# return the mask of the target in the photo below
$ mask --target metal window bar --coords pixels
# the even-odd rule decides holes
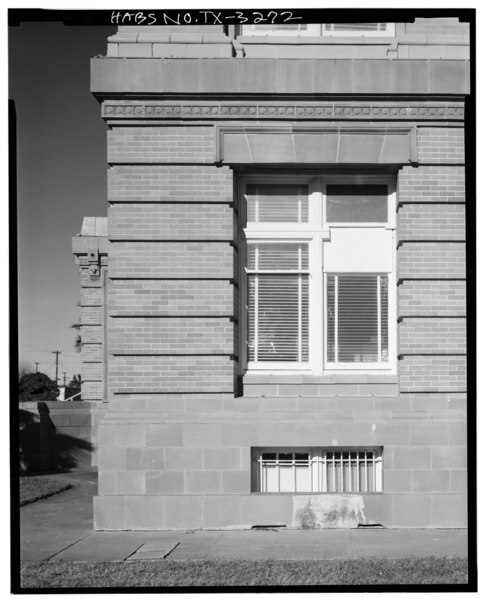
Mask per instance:
[[[381,462],[381,455],[372,450],[340,451],[326,451],[320,453],[316,451],[303,458],[292,452],[283,452],[291,458],[281,458],[281,452],[275,452],[275,458],[264,458],[263,452],[258,457],[260,492],[281,492],[282,483],[281,476],[282,470],[290,466],[292,483],[290,489],[285,488],[285,492],[308,492],[305,488],[300,488],[297,475],[298,467],[304,466],[308,472],[310,490],[314,492],[331,492],[335,493],[356,492],[372,492],[381,491],[381,484],[378,478],[381,474],[381,469],[376,468]],[[271,489],[268,476],[270,468],[274,468],[274,477],[272,484],[276,482],[275,488]]]

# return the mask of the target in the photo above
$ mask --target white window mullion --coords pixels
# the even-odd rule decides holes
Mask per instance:
[[[380,362],[382,361],[381,344],[381,277],[379,274],[377,277],[377,342],[378,346],[377,355],[377,361]]]
[[[254,338],[253,342],[254,344],[254,361],[258,363],[258,352],[259,330],[259,276],[254,274],[254,284],[255,288],[254,293]],[[257,260],[257,252],[256,254],[256,262]]]
[[[356,454],[356,480],[357,490],[359,491],[361,490],[360,481],[360,474],[359,455],[359,451],[357,451]]]

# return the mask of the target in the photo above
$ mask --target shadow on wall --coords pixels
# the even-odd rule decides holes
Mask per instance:
[[[19,446],[20,472],[53,471],[67,470],[72,468],[90,464],[93,446],[90,441],[58,432],[55,425],[50,416],[50,410],[44,402],[37,402],[38,416],[26,410],[19,409]]]

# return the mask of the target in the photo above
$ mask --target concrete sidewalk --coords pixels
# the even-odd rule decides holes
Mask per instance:
[[[54,476],[76,482],[75,488],[54,497],[22,507],[20,512],[21,532],[21,560],[36,561],[44,559],[75,562],[120,561],[163,559],[169,560],[234,558],[259,560],[264,559],[337,559],[367,557],[388,558],[415,556],[467,556],[467,530],[356,529],[346,530],[286,530],[282,529],[231,531],[93,532],[92,511],[92,498],[97,492],[97,471],[90,468]]]

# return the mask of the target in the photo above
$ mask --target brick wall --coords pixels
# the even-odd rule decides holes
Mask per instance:
[[[399,381],[401,393],[421,393],[420,405],[425,407],[427,393],[466,392],[466,359],[465,276],[465,202],[464,171],[457,163],[464,159],[462,129],[419,128],[418,146],[419,168],[404,167],[399,175],[398,247],[398,307]],[[450,480],[440,473],[440,484],[445,479],[450,486]],[[429,167],[425,163],[443,163],[442,165]]]
[[[234,282],[237,277],[237,226],[234,208],[232,172],[226,167],[202,166],[202,162],[214,162],[214,139],[212,127],[196,124],[195,126],[131,127],[114,127],[108,138],[108,160],[113,163],[108,175],[109,213],[109,237],[111,241],[109,311],[110,396],[114,398],[120,394],[140,395],[147,392],[165,396],[170,393],[233,393],[237,350],[236,289]]]
[[[419,162],[424,163],[444,164],[447,163],[464,163],[464,133],[463,128],[450,128],[422,127],[418,129],[418,150]]]
[[[213,163],[214,148],[213,127],[195,126],[166,126],[164,127],[121,127],[108,131],[108,163],[122,162],[133,163]]]
[[[80,296],[80,317],[81,355],[82,363],[81,367],[82,393],[83,400],[96,400],[101,401],[105,399],[105,364],[104,353],[105,349],[104,312],[105,306],[107,257],[104,255],[100,257],[99,271],[93,275],[90,269],[86,253],[77,254],[81,287]]]

